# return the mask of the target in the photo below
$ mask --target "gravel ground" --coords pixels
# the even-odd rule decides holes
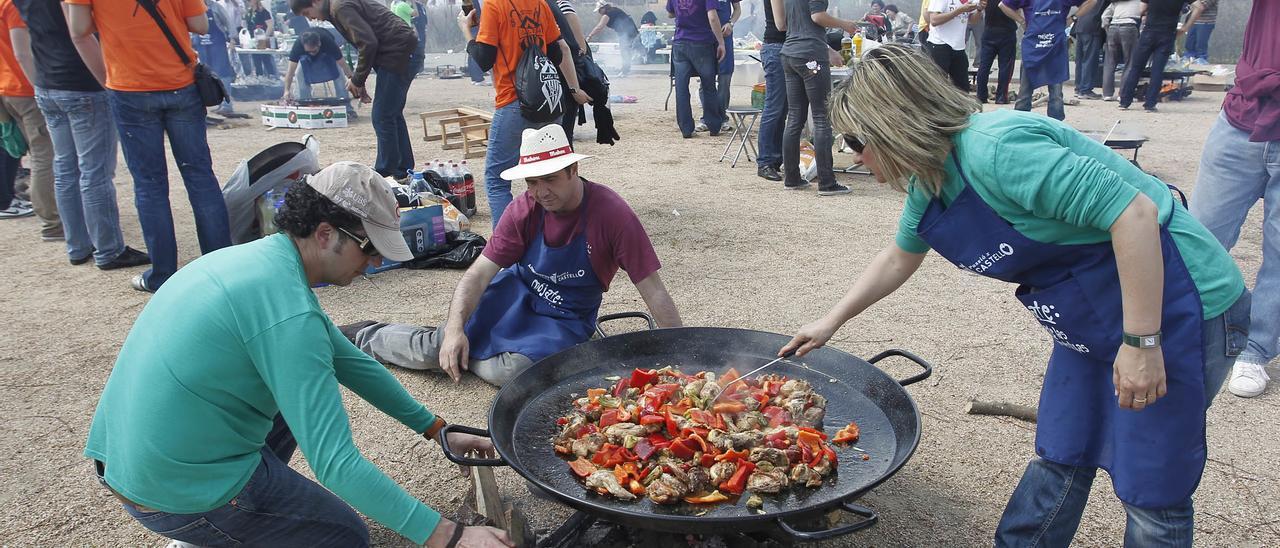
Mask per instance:
[[[891,241],[902,197],[864,177],[840,176],[853,195],[820,199],[815,192],[788,192],[755,176],[753,166],[715,163],[728,137],[679,139],[671,112],[660,109],[668,80],[655,75],[615,81],[614,93],[640,96],[640,102],[614,108],[622,140],[612,148],[593,143],[594,129],[583,128],[580,150],[598,157],[582,164],[582,174],[619,191],[644,220],[663,263],[662,274],[688,325],[740,327],[787,333],[827,310],[876,252]],[[1035,405],[1051,343],[1003,284],[962,273],[932,257],[910,283],[841,330],[830,344],[864,357],[893,346],[910,350],[936,363],[935,378],[908,388],[923,413],[923,436],[917,453],[899,473],[862,499],[881,513],[879,525],[827,546],[988,546],[1004,505],[1032,451],[1034,427],[1012,419],[964,415],[964,403],[971,398]],[[0,221],[0,277],[8,280],[4,307],[10,319],[0,330],[0,546],[161,546],[165,541],[133,522],[95,481],[81,453],[90,418],[121,342],[148,298],[127,286],[134,271],[101,272],[89,266],[70,267],[60,245],[39,242],[37,220]],[[1280,447],[1273,425],[1280,399],[1275,389],[1254,400],[1239,399],[1224,391],[1209,413],[1210,459],[1197,496],[1197,543],[1207,546],[1280,546],[1280,476],[1270,464]],[[1112,103],[1089,102],[1068,109],[1068,121],[1083,129],[1107,129],[1119,118],[1123,128],[1152,137],[1139,158],[1146,169],[1187,190],[1191,189],[1205,137],[1221,105],[1222,93],[1198,92],[1185,102],[1162,105],[1160,115],[1117,111]],[[423,501],[449,512],[469,485],[434,447],[348,393],[347,402],[358,444],[364,454]],[[390,271],[347,287],[318,289],[322,303],[337,323],[374,319],[432,324],[442,320],[459,271]],[[495,389],[472,377],[455,386],[441,376],[396,370],[394,374],[428,406],[457,423],[483,425]],[[301,139],[301,130],[268,130],[254,123],[208,132],[216,171],[225,179],[240,160],[278,141]],[[1075,543],[1081,546],[1117,546],[1123,541],[1124,515],[1104,474],[1100,474]],[[439,81],[423,78],[412,87],[407,113],[457,105],[492,106],[492,89],[472,87],[466,80]],[[374,160],[374,136],[366,116],[349,128],[319,131],[322,162]],[[526,502],[537,527],[551,527],[570,515],[565,507],[528,498],[521,480],[507,469],[497,472],[505,495]],[[190,211],[173,164],[169,164],[181,260],[193,260],[198,250]],[[1260,206],[1249,219],[1234,255],[1251,282],[1261,261]],[[142,248],[129,175],[121,158],[116,180],[127,242]],[[621,277],[605,298],[602,313],[644,308],[634,288]],[[409,120],[419,161],[445,155],[436,144],[422,142],[416,115]],[[372,537],[378,545],[406,545],[396,534],[371,522]],[[735,104],[746,104],[750,88],[735,87]],[[477,231],[488,235],[488,213],[477,218]],[[887,366],[892,374],[906,377],[908,366]],[[307,470],[301,456],[292,465]]]

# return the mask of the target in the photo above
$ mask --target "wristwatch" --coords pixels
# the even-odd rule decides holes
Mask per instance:
[[[1148,335],[1134,335],[1127,333],[1123,333],[1123,340],[1124,344],[1142,349],[1147,349],[1159,347],[1161,345],[1162,337],[1161,331],[1154,334]]]

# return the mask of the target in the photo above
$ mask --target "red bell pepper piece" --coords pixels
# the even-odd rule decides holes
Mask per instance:
[[[615,409],[611,409],[602,413],[598,423],[600,428],[607,428],[620,422],[621,422],[620,417],[619,410]]]
[[[617,398],[621,398],[623,393],[628,389],[631,385],[628,378],[621,378],[615,385],[612,392],[612,395]]]
[[[715,426],[717,416],[707,411],[700,409],[692,409],[688,411],[689,418],[695,422],[708,426]]]
[[[695,447],[690,447],[686,440],[676,440],[668,448],[674,457],[681,459],[690,459],[698,449]]]
[[[668,433],[673,439],[679,436],[680,432],[679,428],[676,423],[672,417],[670,412],[668,410],[665,414],[665,425]]]
[[[648,438],[640,438],[637,442],[634,448],[636,456],[642,460],[648,460],[658,449],[650,442]]]
[[[718,379],[718,383],[721,388],[724,388],[734,381],[741,377],[739,373],[735,368],[731,368]]]
[[[636,387],[644,390],[646,386],[656,383],[658,380],[659,376],[657,372],[653,370],[648,370],[638,368],[634,369],[630,379],[630,386]]]
[[[833,439],[834,443],[842,444],[845,443],[856,443],[860,436],[860,431],[859,427],[855,422],[851,422],[849,425],[838,431]]]
[[[833,467],[838,465],[838,460],[836,452],[832,448],[823,446],[824,453],[830,461]]]
[[[579,457],[578,459],[569,463],[569,465],[574,474],[580,477],[584,478],[597,471],[597,467],[590,461],[583,457]]]
[[[716,460],[715,461],[716,456],[710,453],[704,453],[701,458],[699,464],[704,468],[709,468],[715,464]]]
[[[811,434],[817,436],[820,440],[824,441],[828,439],[828,435],[823,432],[809,427],[800,427],[798,431]]]
[[[663,415],[655,414],[642,414],[639,420],[639,424],[644,425],[660,424],[664,424],[666,419]]]
[[[716,462],[725,461],[744,460],[749,457],[749,451],[743,450],[740,451],[732,449],[715,457]]]
[[[763,408],[762,413],[769,418],[769,427],[773,428],[790,421],[790,413],[786,410],[777,406],[767,406]]]
[[[673,442],[661,433],[653,433],[646,438],[655,448],[660,449],[668,447]]]
[[[726,492],[736,495],[741,494],[745,489],[747,480],[756,467],[753,463],[744,460],[737,461],[738,468],[730,479],[720,485],[720,489]]]
[[[608,392],[604,389],[600,388],[592,388],[587,390],[587,394],[589,399],[589,403],[594,404],[598,402],[599,397],[604,395]]]

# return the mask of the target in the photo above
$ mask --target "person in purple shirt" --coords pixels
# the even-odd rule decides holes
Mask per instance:
[[[1071,7],[1077,6],[1076,17],[1080,16],[1092,9],[1097,0],[1003,0],[999,8],[1025,29],[1022,44],[1022,68],[1020,78],[1020,87],[1015,109],[1029,112],[1032,107],[1032,92],[1039,87],[1047,87],[1049,94],[1047,115],[1060,121],[1065,118],[1062,83],[1070,78],[1069,65],[1069,48],[1066,28],[1067,14]]]
[[[1236,67],[1236,85],[1226,95],[1222,111],[1207,137],[1191,202],[1190,212],[1212,232],[1228,250],[1234,246],[1250,209],[1261,198],[1264,203],[1262,252],[1264,260],[1257,274],[1248,343],[1236,360],[1227,389],[1239,397],[1253,397],[1263,393],[1269,378],[1263,367],[1275,358],[1280,350],[1280,273],[1280,38],[1280,1],[1254,1],[1245,32],[1243,51]]]
[[[703,111],[702,118],[710,130],[710,135],[718,136],[725,120],[716,89],[718,63],[727,54],[720,19],[717,13],[718,0],[667,0],[666,8],[669,16],[675,19],[676,29],[672,46],[671,62],[675,80],[677,124],[684,138],[692,138],[695,129],[689,86],[691,78],[696,75],[700,80],[700,94]]]

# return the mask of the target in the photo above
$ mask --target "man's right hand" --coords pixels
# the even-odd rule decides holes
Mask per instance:
[[[496,528],[482,526],[464,527],[462,536],[457,544],[458,548],[499,548],[503,547],[514,548],[514,544],[510,540],[506,532]],[[424,545],[430,548],[444,548],[452,536],[456,527],[462,526],[442,518],[435,530]]]
[[[450,325],[446,330],[442,343],[439,358],[441,369],[451,377],[455,383],[460,382],[462,371],[469,369],[469,341],[465,333],[459,328],[454,328]]]
[[[723,41],[720,41],[717,45],[717,60],[718,62],[723,60],[726,53],[726,49]]]
[[[967,13],[972,12],[977,10],[981,7],[979,2],[968,2],[970,3],[963,4],[957,9],[957,13]]]

